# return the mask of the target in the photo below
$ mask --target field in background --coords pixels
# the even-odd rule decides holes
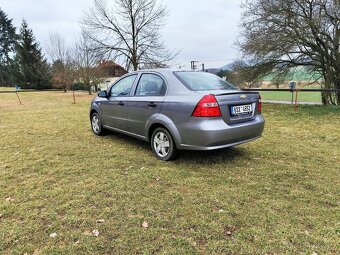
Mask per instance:
[[[261,94],[263,100],[289,101],[291,101],[291,92],[279,91],[262,91]],[[298,92],[298,102],[321,102],[321,93],[319,92]],[[29,92],[29,94],[33,94],[46,93],[58,93],[64,96],[62,97],[67,99],[67,95],[64,95],[64,92],[56,92],[51,91],[47,92]],[[12,101],[13,100],[17,100],[16,95],[14,94],[9,95],[11,96],[6,95],[8,96],[1,95],[1,98],[7,98]],[[21,93],[18,93],[21,100],[21,98],[30,98],[26,91]],[[15,89],[13,88],[8,88],[0,87],[0,91],[15,91]],[[86,92],[78,91],[75,93],[78,95],[82,95],[86,94]],[[69,92],[69,98],[72,98],[71,92]],[[294,101],[295,99],[295,91],[294,93]],[[96,92],[92,93],[96,95]],[[65,99],[60,99],[63,100]]]
[[[291,101],[292,96],[292,92],[280,91],[264,91],[260,93],[263,100],[267,100],[286,101]],[[321,102],[321,93],[319,92],[298,92],[298,102]],[[294,101],[296,95],[294,91]]]
[[[21,108],[34,107],[38,106],[39,107],[46,107],[55,106],[55,107],[68,105],[69,104],[73,104],[73,93],[69,92],[65,93],[61,91],[39,91],[35,92],[24,92],[18,93],[20,99],[23,105],[22,104]],[[19,107],[19,102],[17,97],[15,93],[0,93],[0,109],[10,107],[8,108],[13,108]],[[79,100],[79,103],[84,102],[84,100],[89,101],[97,94],[89,95],[88,92],[79,91],[75,91],[76,104]]]
[[[340,120],[340,107],[300,106],[296,113],[291,106],[263,104],[266,125],[264,135],[260,140],[230,149],[208,152],[183,152],[176,161],[165,163],[155,159],[147,143],[113,133],[103,137],[95,137],[90,130],[88,110],[91,97],[84,93],[77,93],[77,104],[72,104],[72,94],[60,92],[20,93],[24,105],[19,106],[15,94],[0,94],[0,254],[86,254],[270,254],[337,254],[340,229],[338,214],[339,210]],[[53,238],[49,236],[53,233],[58,234]]]

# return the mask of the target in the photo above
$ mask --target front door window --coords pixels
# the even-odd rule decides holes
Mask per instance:
[[[111,92],[111,97],[124,96],[129,96],[134,82],[137,76],[138,75],[131,75],[129,76],[124,78],[119,81],[112,87]]]

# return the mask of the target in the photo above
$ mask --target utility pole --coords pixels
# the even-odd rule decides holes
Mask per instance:
[[[197,68],[196,62],[197,63],[199,62],[197,61],[191,61],[191,70],[196,70]]]
[[[205,65],[206,64],[202,63],[202,72],[205,72]]]

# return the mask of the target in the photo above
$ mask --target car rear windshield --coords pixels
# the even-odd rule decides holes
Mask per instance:
[[[189,89],[194,91],[213,90],[238,90],[235,86],[228,82],[215,75],[209,73],[201,72],[179,71],[175,72],[174,71],[175,76]]]

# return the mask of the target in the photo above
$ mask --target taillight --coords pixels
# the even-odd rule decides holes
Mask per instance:
[[[192,116],[197,117],[220,117],[221,115],[220,109],[216,99],[214,95],[206,95],[200,100],[196,106]]]
[[[262,110],[262,106],[261,95],[259,95],[259,100],[257,109],[258,113],[261,113]]]

